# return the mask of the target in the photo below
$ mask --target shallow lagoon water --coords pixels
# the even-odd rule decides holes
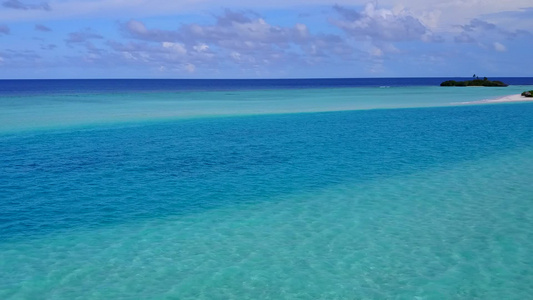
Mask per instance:
[[[0,136],[0,192],[0,298],[5,299],[121,299],[391,299],[523,299],[532,294],[533,264],[531,257],[533,223],[531,173],[533,166],[533,104],[532,103],[277,114],[262,114],[234,116],[160,120],[153,118],[98,124],[68,122],[53,129],[6,131]],[[344,93],[354,93],[349,89],[319,91],[306,90],[294,109],[312,93],[318,106]],[[451,89],[451,94],[431,104],[478,99],[487,95],[452,94],[476,91]],[[380,98],[369,88],[369,106],[398,99],[398,88]],[[405,106],[416,106],[418,88],[405,88]],[[33,104],[21,110],[27,113],[38,106]],[[264,96],[257,101],[268,109]],[[264,95],[265,91],[238,92]],[[60,101],[65,111],[73,108]],[[110,101],[107,94],[98,101]],[[151,101],[168,101],[157,97]]]
[[[515,160],[532,155],[528,153],[510,153],[506,156],[461,164],[447,170],[434,170],[381,180],[354,184],[347,183],[309,193],[294,194],[272,199],[267,203],[232,205],[189,215],[157,218],[95,229],[76,230],[43,236],[36,239],[3,244],[4,278],[3,298],[159,298],[172,297],[190,299],[324,298],[329,299],[437,298],[448,299],[525,299],[531,294],[531,235],[530,228],[532,216],[528,199],[533,191],[526,180],[511,182],[500,177],[524,178],[532,164],[520,165]],[[503,173],[500,168],[507,165]]]
[[[132,92],[116,91],[74,93],[70,92],[42,94],[8,94],[0,97],[0,132],[16,132],[40,129],[57,129],[74,126],[88,126],[145,121],[170,120],[226,116],[335,111],[419,107],[457,106],[457,102],[472,102],[520,93],[525,90],[533,89],[533,86],[517,85],[504,88],[444,88],[437,86],[367,87],[349,88],[239,90],[221,91],[140,91]]]

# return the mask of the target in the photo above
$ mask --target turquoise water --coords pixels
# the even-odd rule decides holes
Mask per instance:
[[[525,90],[532,90],[533,86],[516,85],[501,89],[473,88],[444,88],[437,86],[427,86],[380,88],[375,87],[267,90],[200,91],[122,92],[94,92],[88,93],[64,92],[60,94],[49,93],[42,95],[12,95],[0,96],[0,132],[16,132],[39,129],[55,129],[76,126],[87,126],[144,121],[184,119],[223,116],[270,114],[394,108],[451,106],[461,102],[469,102],[495,98],[512,94],[518,94]]]
[[[525,299],[533,294],[533,230],[533,186],[530,181],[533,168],[533,103],[451,106],[453,102],[479,100],[509,94],[509,90],[447,89],[441,93],[431,87],[209,92],[190,92],[179,94],[184,100],[176,100],[176,93],[48,95],[4,98],[0,142],[0,299],[428,299]],[[179,107],[191,109],[186,113],[169,110]],[[401,109],[351,110],[392,107]],[[114,114],[123,114],[125,119],[115,120]]]

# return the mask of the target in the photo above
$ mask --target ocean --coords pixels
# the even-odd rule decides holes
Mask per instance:
[[[209,80],[0,80],[0,299],[526,299],[533,295],[533,184],[533,102],[480,104],[484,100],[533,90],[533,78],[502,78],[509,88],[439,88],[442,78],[383,78],[377,79]]]

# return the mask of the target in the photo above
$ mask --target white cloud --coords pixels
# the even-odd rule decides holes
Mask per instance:
[[[194,46],[193,47],[194,50],[198,52],[204,52],[209,50],[209,46],[207,44],[201,43],[199,44],[198,44]]]
[[[7,0],[2,2],[2,6],[6,8],[21,10],[43,10],[47,11],[51,10],[51,9],[48,3],[44,2],[42,2],[38,4],[27,4],[22,2],[18,0]]]
[[[194,73],[196,69],[196,66],[194,64],[188,63],[186,64],[185,64],[184,68],[187,72],[192,73]]]
[[[230,56],[236,61],[240,61],[241,59],[241,54],[235,51],[231,52]]]
[[[462,33],[455,37],[454,36],[454,41],[457,43],[475,43],[476,41],[472,36],[465,32],[462,32]]]
[[[379,57],[383,56],[384,53],[383,52],[380,48],[374,47],[371,50],[371,55],[374,56]]]
[[[94,32],[93,31],[93,30],[89,28],[84,28],[86,29],[74,32],[69,33],[68,37],[65,41],[68,43],[83,43],[89,41],[87,40],[96,39],[103,39],[103,36],[100,35]]]
[[[15,51],[15,50],[8,49],[4,51],[0,50],[0,56],[2,59],[2,64],[8,67],[23,68],[30,67],[34,67],[41,61],[42,57],[32,50]]]
[[[505,46],[499,42],[492,42],[495,40],[511,40],[523,38],[531,38],[532,34],[528,31],[519,29],[511,30],[493,23],[478,18],[474,18],[465,24],[454,26],[462,31],[459,34],[455,35],[454,40],[457,43],[472,43],[477,45],[482,48],[491,48],[499,52],[504,52],[507,50]]]
[[[335,5],[334,8],[343,18],[339,20],[333,20],[333,24],[344,30],[348,34],[353,37],[361,39],[367,39],[389,41],[421,40],[431,32],[416,18],[412,16],[407,12],[403,10],[396,12],[386,9],[379,9],[372,3],[367,3],[363,10],[359,11]]]
[[[0,19],[5,22],[16,21],[39,21],[56,19],[91,18],[126,16],[130,18],[137,18],[170,15],[188,14],[209,11],[223,7],[228,8],[243,8],[255,10],[268,9],[295,9],[303,10],[307,7],[315,7],[320,6],[329,7],[334,3],[344,6],[355,7],[364,6],[369,0],[337,0],[333,2],[329,0],[279,0],[257,1],[227,0],[222,3],[218,0],[183,0],[179,1],[157,0],[57,0],[51,2],[52,10],[48,11],[34,9],[30,10],[11,9],[7,10],[0,10]],[[453,24],[463,24],[469,20],[480,16],[507,11],[517,11],[532,6],[531,0],[484,1],[474,0],[412,0],[408,1],[392,0],[379,0],[380,7],[392,8],[393,13],[397,14],[400,10],[409,11],[412,16],[419,20],[427,27],[435,32],[448,31]],[[5,0],[4,2],[14,3],[22,1]]]
[[[163,42],[162,45],[162,47],[167,49],[174,53],[182,55],[184,55],[188,52],[187,51],[184,45],[180,43],[167,42]]]
[[[502,44],[498,42],[495,42],[493,43],[494,49],[495,50],[499,52],[503,52],[507,51],[507,48]]]
[[[317,73],[343,68],[350,75],[368,60],[374,63],[373,71],[380,70],[379,66],[406,65],[405,58],[430,52],[449,53],[459,48],[467,53],[481,51],[488,55],[506,51],[512,39],[525,41],[531,35],[526,18],[526,10],[521,10],[521,18],[510,18],[522,7],[531,6],[530,0],[490,1],[482,3],[478,0],[413,0],[409,1],[381,0],[367,3],[371,0],[335,0],[338,5],[334,9],[330,0],[276,0],[248,2],[233,0],[224,1],[225,12],[215,0],[183,0],[177,1],[147,0],[51,0],[51,11],[5,9],[0,11],[0,40],[12,39],[9,33],[23,41],[32,38],[18,28],[35,26],[35,31],[48,31],[48,27],[34,24],[59,24],[41,21],[52,19],[65,19],[65,26],[93,26],[90,22],[95,18],[99,20],[93,27],[99,31],[81,30],[66,35],[67,47],[76,47],[72,60],[85,57],[86,61],[95,64],[132,66],[138,70],[145,69],[157,70],[162,65],[167,72],[194,72],[195,76],[209,74],[212,70],[254,71],[290,74],[292,69],[307,76],[307,66],[314,65]],[[38,52],[45,59],[63,54],[61,44],[56,51]],[[40,37],[57,38],[65,33],[55,26],[53,31]],[[17,50],[41,46],[53,40],[45,40],[39,45],[26,47],[22,42]],[[12,53],[7,53],[4,64],[14,62]],[[276,10],[265,10],[264,16],[250,10],[260,11],[264,8],[275,8]],[[38,3],[42,0],[17,0],[23,3]],[[112,26],[120,23],[120,32]],[[455,41],[463,45],[449,45]],[[289,21],[290,15],[294,17],[293,23]],[[33,22],[24,24],[25,19]],[[159,18],[153,16],[173,16]],[[436,41],[448,43],[440,45]]]
[[[130,20],[130,21],[126,23],[127,28],[133,33],[141,35],[146,34],[148,31],[143,23],[136,20]]]
[[[300,23],[290,26],[280,26],[272,24],[257,14],[249,11],[245,12],[238,12],[226,9],[223,14],[215,17],[214,24],[185,24],[174,30],[168,30],[152,28],[137,20],[131,20],[127,23],[121,24],[121,28],[126,37],[144,41],[150,43],[157,42],[167,51],[171,49],[180,54],[196,60],[195,66],[200,67],[212,62],[215,58],[222,62],[227,60],[244,67],[263,65],[280,65],[290,63],[301,63],[311,57],[328,57],[349,56],[353,52],[350,46],[339,36],[319,34],[314,35],[309,32],[307,25]],[[145,52],[157,56],[158,49],[154,46],[143,46]],[[299,56],[303,53],[307,54],[305,58]],[[176,55],[172,59],[179,59]]]

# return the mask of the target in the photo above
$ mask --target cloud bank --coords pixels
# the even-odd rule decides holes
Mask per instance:
[[[48,3],[44,2],[37,4],[26,4],[18,0],[7,0],[3,2],[2,1],[2,6],[8,8],[22,10],[39,10],[50,11],[51,9],[50,5]]]
[[[427,36],[431,33],[428,28],[421,23],[420,20],[412,16],[406,11],[395,12],[385,9],[379,9],[372,3],[368,3],[362,11],[359,11],[335,5],[334,9],[339,13],[342,18],[338,20],[334,20],[333,23],[354,38],[371,39],[396,42],[399,41],[420,40]]]
[[[133,19],[121,24],[120,28],[125,37],[138,41],[126,43],[114,41],[110,43],[113,50],[120,52],[123,58],[135,61],[148,63],[158,61],[165,65],[173,65],[186,66],[187,70],[192,72],[199,66],[227,65],[229,63],[238,66],[243,69],[260,69],[264,66],[274,66],[306,64],[316,64],[328,58],[334,60],[338,57],[347,57],[353,53],[353,49],[339,36],[331,34],[311,34],[306,24],[298,23],[291,26],[280,26],[271,24],[258,14],[250,11],[235,11],[226,9],[223,14],[216,16],[213,25],[202,25],[194,23],[182,25],[177,30],[166,30],[147,27],[143,22]]]
[[[152,74],[152,76],[245,77],[396,76],[415,76],[420,72],[430,72],[440,76],[445,69],[451,71],[467,69],[466,73],[478,73],[507,61],[531,61],[531,57],[519,43],[531,44],[531,9],[515,10],[524,1],[514,0],[505,5],[489,1],[480,8],[476,1],[453,1],[413,0],[408,8],[393,0],[376,2],[340,0],[335,6],[324,0],[274,0],[267,3],[250,3],[244,8],[239,0],[225,2],[229,8],[211,8],[200,12],[197,7],[209,4],[211,0],[199,1],[110,1],[92,0],[84,1],[62,0],[48,3],[26,0],[4,0],[0,12],[0,37],[4,43],[0,47],[2,66],[20,66],[15,70],[22,70],[24,66],[36,65],[85,70],[98,70],[105,75],[118,69],[128,70],[124,74]],[[497,12],[502,6],[516,11]],[[291,5],[298,5],[298,9],[279,9]],[[274,7],[274,9],[251,10],[255,7]],[[456,67],[449,63],[450,59],[457,63]],[[491,58],[498,62],[491,65]]]

